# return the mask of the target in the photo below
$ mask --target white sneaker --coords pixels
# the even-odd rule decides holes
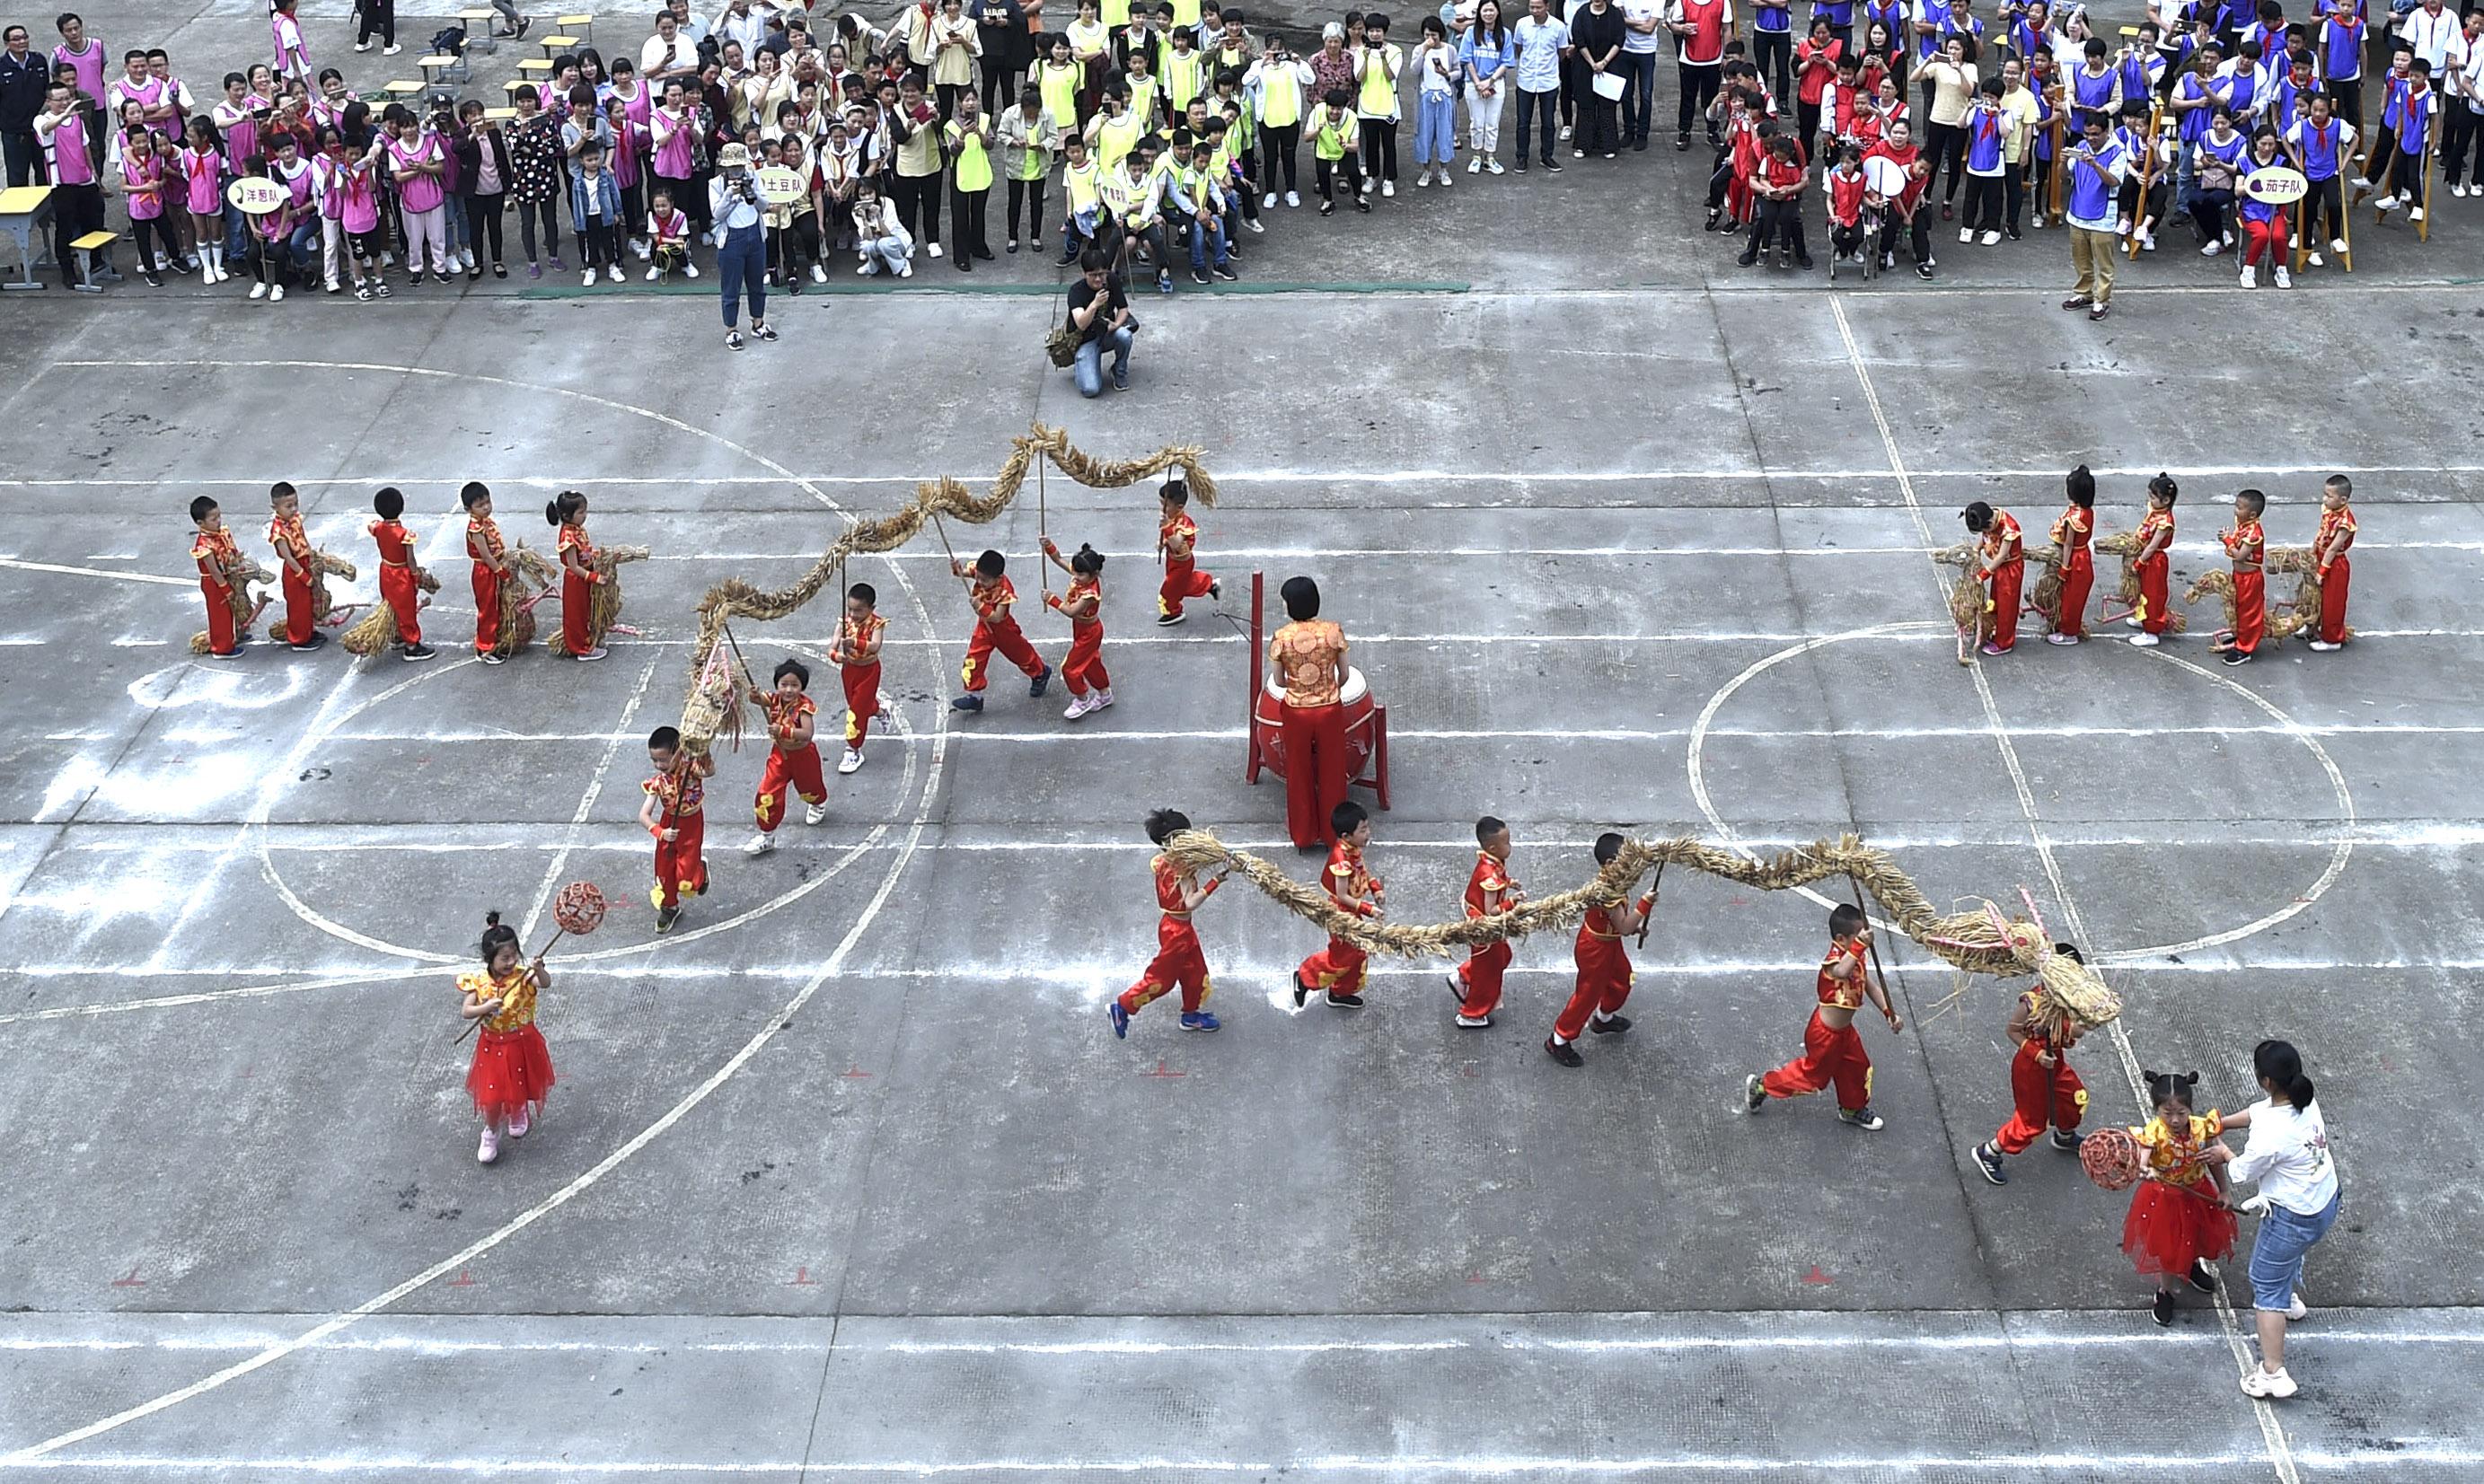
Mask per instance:
[[[2453,198],[2464,198],[2467,194],[2467,189],[2463,184],[2453,183],[2450,188],[2450,192]]]
[[[2063,634],[2056,632],[2044,635],[2045,641],[2050,644],[2064,646],[2076,645],[2082,641],[2076,636]]]
[[[2212,240],[2200,249],[2200,256],[2207,257],[2213,257],[2219,255],[2223,250],[2223,243],[2219,240]]]
[[[402,48],[400,44],[392,42],[386,45],[383,49],[383,55],[393,56],[401,54]]]
[[[1278,200],[1277,193],[1272,191],[1262,194],[1261,206],[1263,210],[1272,209],[1276,206]]]
[[[2297,1385],[2284,1368],[2271,1374],[2261,1366],[2255,1365],[2242,1378],[2241,1387],[2245,1393],[2255,1398],[2270,1399],[2282,1399],[2293,1397],[2298,1391]]]
[[[1393,198],[1396,193],[1394,180],[1383,180],[1380,194],[1385,198]]]
[[[280,302],[285,297],[285,288],[281,283],[269,288],[269,298],[271,302]]]
[[[1996,229],[1986,229],[1981,233],[1981,245],[1987,246],[1997,245],[2002,239],[2002,234]]]
[[[607,264],[607,272],[609,283],[619,283],[624,281],[624,274],[619,264]]]
[[[804,823],[806,826],[817,826],[825,821],[827,814],[827,808],[824,801],[805,806]]]
[[[652,260],[652,242],[647,239],[634,239],[631,245],[633,252],[643,261]]]
[[[2161,641],[2158,635],[2143,632],[2130,636],[2129,641],[2134,647],[2157,647]]]
[[[1432,182],[1432,171],[1427,167],[1418,173],[1415,185],[1418,188],[1428,187]]]
[[[472,250],[470,246],[459,249],[459,263],[462,268],[471,273],[476,269],[477,263]]]
[[[1091,712],[1110,708],[1115,702],[1115,698],[1110,688],[1092,693],[1094,697],[1089,708]]]
[[[2136,614],[2124,617],[2121,621],[2124,626],[2135,631],[2142,628],[2142,621]]]
[[[938,259],[943,256],[942,247],[936,240],[928,244],[929,256],[934,259]]]
[[[2350,253],[2349,245],[2343,238],[2333,239],[2330,246],[2333,252],[2342,256]]]
[[[1444,165],[1440,168],[1438,184],[1444,188],[1451,187],[1453,183],[1449,168]]]
[[[840,774],[849,774],[858,769],[865,760],[861,750],[850,747],[844,751],[837,769]]]
[[[582,277],[582,286],[592,286],[598,280],[598,270],[591,266],[584,269]]]
[[[1560,128],[1559,135],[1560,140],[1566,142],[1573,138],[1573,127],[1569,125],[1564,125]]]
[[[2374,202],[2374,206],[2377,211],[2384,212],[2395,209],[2399,203],[2398,197],[2393,194],[2383,197]]]
[[[1483,159],[1479,156],[1474,156],[1470,159],[1468,173],[1472,175],[1480,174],[1484,167]]]
[[[1505,168],[1498,157],[1487,159],[1486,168],[1489,174],[1498,175],[1505,174]]]
[[[683,271],[688,279],[695,280],[701,276],[700,271],[694,264],[685,263]]]
[[[2289,268],[2282,262],[2273,267],[2275,285],[2282,289],[2290,289],[2292,285]]]
[[[1376,177],[1366,176],[1361,183],[1359,190],[1362,195],[1370,195],[1377,189],[1380,182]]]
[[[2143,251],[2151,253],[2157,250],[2157,243],[2151,232],[2140,234],[2140,242]]]
[[[481,1134],[476,1152],[477,1163],[488,1165],[496,1161],[500,1152],[500,1139],[496,1130],[486,1125]]]
[[[2309,648],[2316,652],[2332,652],[2344,648],[2342,644],[2333,643],[2320,639],[2312,639],[2309,644]]]
[[[380,256],[380,264],[383,268],[395,266],[392,250],[384,249]]]
[[[2291,1321],[2300,1322],[2308,1317],[2308,1308],[2298,1291],[2289,1294],[2290,1302],[2285,1316]]]
[[[531,1130],[530,1110],[522,1104],[517,1113],[507,1121],[506,1138],[513,1140],[521,1140]]]
[[[2308,256],[2307,261],[2308,266],[2315,267],[2325,266],[2323,256],[2318,252],[2312,252]]]
[[[774,849],[776,843],[771,832],[762,831],[755,833],[743,848],[743,853],[748,856],[758,856],[769,852]]]
[[[644,274],[644,282],[655,282],[659,276],[659,270],[653,267],[649,267]]]
[[[2415,206],[2410,213],[2411,221],[2418,223],[2425,221],[2425,209],[2420,206]]]
[[[2368,191],[2373,188],[2373,182],[2366,176],[2359,175],[2353,178],[2352,184],[2356,190]]]
[[[249,299],[257,300],[267,297],[269,285],[262,281],[255,282],[248,295]]]
[[[823,265],[816,262],[811,267],[811,274],[814,283],[824,284],[827,281],[827,276]]]
[[[1078,697],[1073,699],[1063,715],[1065,718],[1073,721],[1080,719],[1087,715],[1092,709],[1085,697]]]
[[[1289,208],[1295,208],[1300,206],[1301,201],[1298,191],[1290,189],[1283,193],[1285,205]]]
[[[1972,228],[1961,228],[1958,233],[1958,239],[1961,244],[1970,244],[1975,241],[1976,233]]]
[[[2117,229],[2117,235],[2129,235],[2132,229],[2133,222],[2131,218],[2125,216],[2119,219]]]
[[[2250,289],[2257,287],[2257,275],[2254,267],[2246,266],[2240,270],[2238,283],[2243,289]]]
[[[910,278],[913,273],[913,265],[910,258],[901,260],[896,271],[899,278]]]
[[[366,40],[361,40],[354,43],[353,49],[357,54],[365,53],[370,50],[370,42]]]
[[[1263,234],[1265,229],[1259,219],[1253,217],[1246,220],[1244,224],[1253,234]]]
[[[2035,229],[2043,229],[2047,220],[2042,212],[2037,212],[2032,214],[2031,227]]]
[[[857,266],[856,271],[858,276],[874,276],[879,270],[879,264],[877,258],[864,258]]]

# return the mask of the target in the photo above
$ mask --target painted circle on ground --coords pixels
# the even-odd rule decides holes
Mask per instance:
[[[1703,707],[1690,731],[1687,760],[1690,790],[1703,817],[1728,846],[1750,858],[1759,853],[1743,844],[1714,804],[1704,772],[1704,748],[1716,714],[1743,686],[1781,663],[1830,645],[1855,640],[1949,632],[1947,625],[1924,621],[1879,625],[1813,638],[1786,647],[1752,663],[1719,688]],[[2349,837],[2336,843],[2324,869],[2303,892],[2276,910],[2230,930],[2184,941],[2111,951],[2095,956],[2098,965],[2129,963],[2216,947],[2249,937],[2287,920],[2309,907],[2336,883],[2351,858],[2354,845]],[[2319,740],[2282,709],[2232,678],[2158,650],[2146,654],[2230,691],[2267,715],[2310,753],[2330,782],[2342,823],[2351,831],[2357,819],[2352,795],[2341,770]],[[1805,886],[1794,890],[1824,908],[1839,904]],[[1876,918],[1875,923],[1896,933],[1894,926]]]

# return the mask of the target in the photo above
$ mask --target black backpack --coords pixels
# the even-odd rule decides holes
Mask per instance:
[[[453,57],[462,56],[467,41],[467,33],[462,24],[444,28],[436,33],[430,41],[431,54]]]

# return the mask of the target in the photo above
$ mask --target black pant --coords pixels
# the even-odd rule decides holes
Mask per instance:
[[[1337,160],[1315,159],[1315,179],[1317,193],[1323,202],[1333,203],[1338,189],[1349,202],[1355,200],[1359,194],[1362,175],[1356,154],[1350,150]]]
[[[1025,213],[1026,230],[1024,234],[1031,242],[1040,242],[1042,234],[1046,181],[1040,175],[1031,180],[1013,177],[1009,180],[1007,210],[1007,235],[1013,244],[1020,236],[1019,226],[1021,208]]]
[[[1863,244],[1864,231],[1860,217],[1853,225],[1840,225],[1833,221],[1829,224],[1832,253],[1840,258],[1855,255]]]
[[[896,207],[900,223],[913,229],[917,242],[927,246],[937,244],[939,237],[940,199],[943,181],[938,175],[913,176],[898,175],[891,179],[891,199]]]
[[[1964,226],[1969,229],[1997,231],[2002,228],[2005,186],[2003,175],[1966,175],[1968,198]]]
[[[469,245],[474,251],[478,264],[485,259],[485,246],[488,241],[488,260],[498,266],[504,262],[502,221],[505,192],[489,195],[475,194],[465,197],[464,206],[467,216]]]
[[[1398,177],[1396,142],[1398,127],[1397,120],[1363,120],[1361,125],[1361,148],[1362,162],[1371,179],[1391,181]]]
[[[158,265],[157,259],[149,251],[149,237],[161,249],[165,267],[179,262],[180,255],[169,216],[159,216],[152,219],[131,219],[131,237],[142,272],[156,272]]]
[[[2236,196],[2232,190],[2198,188],[2193,193],[2191,214],[2206,241],[2219,241],[2229,229],[2226,214],[2235,203]]]
[[[1520,89],[1515,95],[1518,107],[1516,164],[1524,170],[1529,150],[1530,122],[1540,115],[1542,126],[1541,160],[1548,165],[1552,164],[1557,139],[1556,110],[1557,94],[1554,91],[1535,92]]]
[[[1755,217],[1747,237],[1744,256],[1754,257],[1773,243],[1781,241],[1791,248],[1798,260],[1808,257],[1802,229],[1799,200],[1788,201],[1762,199],[1756,202]]]
[[[358,0],[360,14],[356,44],[367,43],[376,33],[387,46],[396,44],[395,0]]]
[[[1918,264],[1928,264],[1933,261],[1930,246],[1930,213],[1926,202],[1919,205],[1910,217],[1902,217],[1892,212],[1884,216],[1879,237],[1878,250],[1886,256],[1892,254],[1902,229],[1907,233],[1910,254]]]
[[[987,50],[981,62],[982,96],[986,110],[996,117],[1012,95],[1005,90],[1012,74],[1017,70],[1006,54],[996,56]],[[1066,130],[1073,126],[1069,121],[1058,121]]]
[[[2334,175],[2324,180],[2310,181],[2298,217],[2300,237],[2308,248],[2318,249],[2325,241],[2343,239],[2344,212],[2341,175]],[[2314,229],[2325,207],[2328,230],[2324,233]]]
[[[76,284],[76,256],[68,245],[79,237],[102,228],[105,222],[104,201],[100,187],[94,183],[77,184],[63,183],[54,187],[54,257],[68,283]]]
[[[1961,125],[1931,122],[1929,126],[1925,199],[1929,200],[1932,186],[1938,181],[1945,162],[1950,176],[1943,198],[1944,202],[1954,201],[1958,189],[1964,167],[1965,131]]]
[[[2484,180],[2484,149],[2477,149],[2477,167],[2470,177],[2466,174],[2470,150],[2484,135],[2484,117],[2462,103],[2444,102],[2446,131],[2443,152],[2444,183],[2456,185],[2466,178]]]
[[[582,268],[590,270],[618,263],[617,224],[599,220],[590,220],[576,229]]]
[[[2004,164],[2003,186],[2006,204],[2006,226],[2008,232],[2014,236],[2019,232],[2022,213],[2027,194],[2025,175],[2028,168],[2027,162]]]
[[[937,106],[943,118],[955,117],[957,100],[969,86],[964,84],[936,84],[934,90]]]
[[[1752,57],[1753,65],[1762,82],[1772,87],[1774,95],[1781,101],[1794,94],[1791,67],[1793,40],[1792,32],[1768,32],[1755,29],[1752,34]],[[1771,63],[1774,80],[1770,83]]]
[[[1297,156],[1302,125],[1298,122],[1284,125],[1262,125],[1262,189],[1267,194],[1275,194],[1280,188],[1280,168],[1282,164],[1282,189],[1290,193],[1298,190]]]
[[[1677,115],[1677,133],[1687,136],[1691,128],[1694,118],[1699,118],[1717,95],[1721,65],[1696,65],[1678,61],[1677,69],[1681,92]],[[1712,125],[1708,131],[1712,139],[1715,137],[1716,131]]]
[[[7,180],[10,187],[49,183],[44,155],[39,139],[30,128],[22,131],[12,131],[0,136],[0,152],[5,152]]]
[[[541,202],[519,202],[517,205],[522,248],[530,265],[537,262],[537,223],[542,227],[545,255],[557,259],[560,250],[560,237],[555,203],[548,200]]]
[[[969,260],[970,253],[989,256],[986,223],[989,189],[970,192],[953,187],[950,192],[950,208],[955,255],[961,264]]]
[[[1796,140],[1807,156],[1814,150],[1821,127],[1822,104],[1796,101],[1797,131]]]
[[[1575,136],[1575,145],[1579,151],[1591,154],[1614,153],[1619,148],[1615,100],[1606,99],[1590,87],[1585,92],[1580,124]]]
[[[2335,102],[2333,117],[2342,120],[2358,131],[2359,136],[2369,138],[2363,129],[2362,83],[2360,78],[2341,80],[2332,80],[2325,84]]]

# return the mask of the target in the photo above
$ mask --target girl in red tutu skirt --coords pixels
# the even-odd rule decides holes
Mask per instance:
[[[540,958],[521,964],[517,931],[501,924],[499,912],[488,912],[479,950],[486,971],[459,977],[463,1018],[482,1021],[467,1085],[484,1123],[476,1156],[485,1165],[497,1160],[502,1129],[512,1141],[526,1135],[555,1078],[546,1042],[534,1024],[537,995],[551,982]]]
[[[2174,1281],[2185,1278],[2200,1292],[2214,1293],[2217,1280],[2207,1263],[2227,1257],[2236,1238],[2237,1219],[2226,1203],[2221,1168],[2231,1152],[2217,1139],[2223,1125],[2217,1111],[2195,1117],[2192,1097],[2200,1074],[2177,1075],[2144,1072],[2156,1114],[2145,1126],[2129,1129],[2142,1150],[2147,1174],[2134,1189],[2121,1245],[2141,1274],[2152,1277],[2156,1285],[2151,1313],[2160,1327],[2173,1324]]]

